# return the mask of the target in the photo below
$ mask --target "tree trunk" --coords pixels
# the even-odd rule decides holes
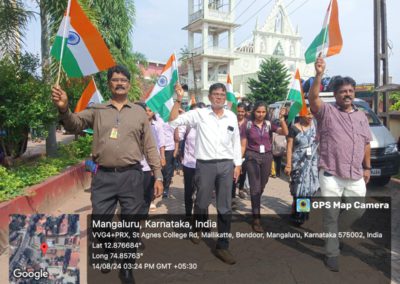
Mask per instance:
[[[50,58],[49,49],[50,51],[48,23],[47,12],[45,6],[45,0],[41,0],[39,3],[40,11],[41,33],[41,42],[42,74],[43,82],[47,84],[51,84],[50,79],[50,74],[49,70],[50,64]],[[48,135],[46,139],[46,152],[47,156],[54,157],[57,153],[56,127],[56,123],[52,122],[48,127]]]

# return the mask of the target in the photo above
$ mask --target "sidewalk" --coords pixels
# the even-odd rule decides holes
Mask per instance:
[[[29,139],[26,152],[22,155],[23,160],[24,159],[28,159],[31,157],[43,155],[47,154],[46,153],[46,141],[44,140],[39,141],[41,142],[34,142],[30,140]],[[67,144],[74,140],[75,136],[76,135],[64,135],[59,129],[56,133],[56,137],[57,143],[66,144]]]

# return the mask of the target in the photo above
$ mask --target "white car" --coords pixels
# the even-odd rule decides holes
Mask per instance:
[[[361,99],[356,98],[353,102],[360,110],[364,111],[368,119],[372,136],[371,147],[371,184],[383,186],[387,184],[390,180],[391,176],[395,175],[399,172],[400,156],[397,147],[396,141],[389,131],[381,122],[375,113],[372,111],[367,102]],[[273,120],[278,118],[280,106],[285,102],[281,101],[273,104],[269,105],[269,110],[272,116],[271,119]],[[335,99],[330,92],[328,96],[323,96],[321,92],[320,97],[324,102],[334,104]],[[290,101],[285,105],[290,106],[291,102]],[[308,101],[306,99],[307,104],[308,106]]]

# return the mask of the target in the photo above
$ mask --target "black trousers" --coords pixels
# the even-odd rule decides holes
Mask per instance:
[[[275,168],[276,176],[280,176],[281,172],[282,162],[282,156],[275,156],[274,154],[273,159],[275,163]]]
[[[216,194],[216,202],[218,215],[217,220],[218,232],[222,236],[226,236],[230,232],[232,215],[231,206],[231,191],[233,178],[234,166],[232,160],[223,160],[205,161],[197,160],[196,164],[195,181],[197,192],[194,209],[195,219],[203,222],[206,221],[208,214],[208,208],[212,200],[212,194],[215,187]],[[229,237],[220,237],[217,241],[217,249],[227,249],[229,246]]]
[[[103,170],[99,169],[92,179],[91,189],[92,214],[97,215],[114,215],[117,204],[119,202],[121,209],[121,215],[129,215],[140,214],[144,202],[143,173],[141,170],[135,169],[130,169],[123,172],[109,172]]]
[[[147,216],[149,212],[149,208],[151,203],[153,199],[154,191],[154,187],[155,179],[151,171],[145,171],[144,173],[143,171],[144,180],[143,178],[144,198],[144,202],[142,208],[142,215]]]
[[[170,186],[174,172],[174,159],[173,154],[174,150],[169,150],[165,152],[166,165],[165,165],[162,170],[163,178],[164,193],[163,196],[166,197],[168,196]]]
[[[92,220],[111,221],[115,214],[116,208],[118,203],[120,204],[121,212],[120,220],[133,221],[139,221],[144,203],[144,194],[143,173],[141,169],[131,169],[121,172],[116,172],[106,171],[99,168],[96,174],[93,175],[91,187],[92,216]],[[116,241],[111,237],[101,237],[97,240],[102,243],[111,242]],[[109,229],[90,228],[88,230],[109,232]],[[106,249],[105,253],[111,253],[114,249]],[[130,235],[132,230],[129,228],[125,228],[121,231],[130,231]],[[124,262],[129,262],[134,263],[134,260],[121,260]],[[122,242],[129,242],[128,238],[127,240],[119,240]],[[131,251],[136,252],[136,247]]]
[[[195,168],[191,168],[184,166],[183,165],[184,185],[184,192],[185,212],[186,216],[190,216],[192,215],[193,205],[193,195],[195,191],[194,176],[195,178]]]
[[[263,193],[265,187],[267,183],[271,172],[272,158],[272,152],[264,153],[260,153],[253,151],[246,151],[246,164],[250,187],[250,192],[252,209],[253,217],[260,218],[261,197]]]

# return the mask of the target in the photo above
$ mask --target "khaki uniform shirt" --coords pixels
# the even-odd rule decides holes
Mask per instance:
[[[78,133],[87,128],[92,128],[94,132],[93,136],[92,153],[93,159],[99,166],[108,167],[125,167],[134,164],[138,164],[142,160],[144,155],[154,173],[155,178],[162,178],[160,158],[156,146],[147,116],[143,108],[130,102],[126,103],[120,111],[109,101],[102,104],[96,104],[78,113],[73,113],[69,110],[65,113],[60,113],[59,117],[67,131]]]

